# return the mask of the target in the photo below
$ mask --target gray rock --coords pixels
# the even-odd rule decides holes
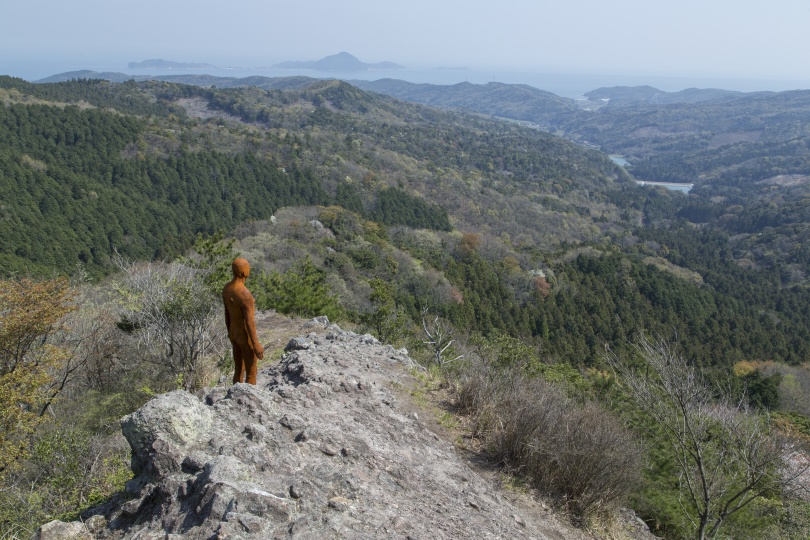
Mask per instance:
[[[408,391],[415,382],[407,367],[410,361],[405,350],[395,351],[369,335],[360,336],[331,325],[325,340],[298,338],[280,362],[260,370],[257,385],[240,384],[204,390],[198,398],[182,391],[159,396],[122,421],[122,429],[133,450],[132,469],[140,476],[129,484],[129,499],[122,497],[88,512],[94,521],[92,536],[111,540],[244,538],[319,539],[429,538],[442,540],[559,538],[585,540],[581,531],[561,525],[546,513],[511,503],[498,495],[491,482],[473,471],[453,447],[430,429],[430,413],[416,413]],[[79,524],[56,524],[44,526],[43,538],[74,538],[69,536],[47,536],[51,530],[80,531]]]
[[[90,533],[94,534],[100,531],[107,526],[107,520],[101,515],[95,515],[88,518],[84,523],[85,526]]]
[[[92,540],[93,536],[87,528],[82,523],[78,522],[65,523],[60,521],[52,521],[41,526],[31,538],[31,540]]]
[[[361,338],[361,342],[368,345],[372,345],[379,344],[379,341],[375,337],[370,334],[364,334]]]
[[[249,440],[256,442],[260,442],[264,441],[267,436],[268,429],[264,426],[260,424],[248,424],[243,430],[243,434],[244,432]]]
[[[203,470],[204,466],[212,457],[200,451],[195,451],[185,457],[185,458],[182,464],[182,469],[186,472],[193,474]]]
[[[233,456],[226,455],[224,456],[218,456],[205,464],[203,471],[198,480],[198,482],[214,484],[245,481],[249,481],[252,477],[252,471],[240,460]]]
[[[329,508],[340,512],[344,512],[348,510],[351,505],[351,501],[343,497],[337,496],[330,499],[329,498],[328,505]]]
[[[295,431],[299,431],[305,426],[305,422],[301,418],[296,415],[285,415],[279,419],[279,423],[284,427],[290,430]]]
[[[224,518],[224,523],[221,523],[217,531],[221,537],[225,535],[230,537],[244,533],[255,534],[265,532],[272,527],[272,522],[251,514],[245,514],[234,512],[228,512]]]
[[[304,324],[304,328],[318,327],[325,328],[329,327],[330,323],[328,317],[324,315],[316,317]]]
[[[286,352],[302,350],[308,350],[312,345],[309,339],[300,337],[290,339],[285,347],[284,351]]]
[[[208,433],[213,418],[212,411],[197,398],[185,391],[180,390],[157,396],[137,411],[123,418],[121,422],[122,432],[132,448],[132,470],[146,480],[158,478],[179,470],[188,449]]]
[[[294,499],[299,499],[313,493],[315,489],[309,481],[305,480],[299,480],[290,486],[289,491],[290,496]]]

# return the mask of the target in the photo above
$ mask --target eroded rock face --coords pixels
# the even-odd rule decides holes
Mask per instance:
[[[179,471],[184,453],[206,435],[211,426],[214,413],[194,396],[186,392],[179,390],[155,397],[140,409],[122,419],[121,424],[123,434],[132,448],[132,471],[139,476],[136,480],[142,483]]]
[[[133,469],[139,476],[128,484],[128,495],[82,517],[94,525],[95,538],[119,539],[182,538],[273,538],[282,539],[369,538],[453,539],[520,538],[579,538],[549,521],[522,514],[458,455],[453,446],[432,432],[397,394],[410,383],[408,352],[381,345],[371,338],[343,331],[333,325],[326,336],[309,335],[294,344],[279,364],[260,371],[257,386],[245,384],[208,389],[197,396],[180,391],[160,396],[122,420],[122,428],[133,449]]]

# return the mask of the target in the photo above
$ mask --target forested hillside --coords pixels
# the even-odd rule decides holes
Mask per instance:
[[[365,94],[342,82],[317,83],[302,91],[265,91],[252,88],[214,91],[165,83],[111,85],[101,81],[76,81],[54,85],[33,85],[5,77],[3,81],[2,138],[2,191],[7,219],[3,221],[2,269],[6,274],[33,264],[42,272],[51,269],[67,271],[79,262],[102,272],[114,250],[135,258],[163,258],[186,250],[196,234],[229,230],[246,219],[268,219],[279,206],[338,203],[382,222],[449,230],[448,209],[459,226],[494,227],[496,235],[506,232],[547,244],[600,236],[583,218],[593,210],[618,221],[605,196],[628,178],[607,160],[552,137],[504,125],[402,104]],[[571,223],[563,239],[528,226],[531,219]],[[527,213],[515,208],[530,205]]]
[[[351,81],[354,85],[360,88],[392,96],[402,100],[421,103],[434,106],[482,113],[494,116],[520,120],[529,120],[546,127],[552,124],[554,118],[576,111],[579,107],[575,101],[530,86],[492,82],[485,85],[478,85],[465,82],[447,86],[428,84],[418,84],[392,79],[381,79],[376,81]]]
[[[794,306],[806,304],[804,288],[784,286],[803,279],[803,248],[793,249],[789,261],[765,260],[764,253],[751,254],[752,265],[742,267],[733,249],[757,250],[746,238],[767,230],[801,231],[804,221],[778,213],[767,216],[752,203],[724,218],[725,231],[700,232],[685,221],[711,202],[695,196],[636,189],[625,173],[603,156],[535,130],[400,102],[335,81],[314,81],[303,89],[281,91],[246,87],[220,90],[162,82],[112,84],[91,79],[39,86],[4,77],[1,168],[5,219],[1,222],[3,272],[74,272],[77,263],[94,273],[109,273],[115,252],[129,259],[167,259],[186,251],[197,235],[229,231],[248,220],[267,220],[282,206],[338,205],[382,226],[403,226],[467,234],[466,256],[448,259],[448,241],[409,252],[431,265],[465,293],[465,300],[445,313],[457,324],[485,334],[495,331],[536,338],[551,357],[578,365],[598,362],[606,343],[619,350],[640,329],[686,337],[681,346],[700,364],[727,367],[742,359],[769,359],[798,364],[807,357],[808,324]],[[402,292],[399,301],[411,305],[410,318],[418,318],[417,303]],[[638,222],[657,226],[633,230]]]
[[[536,129],[471,114],[406,103],[341,82],[297,78],[229,88],[164,81],[75,80],[40,85],[0,76],[0,271],[10,291],[20,278],[64,275],[87,281],[76,327],[93,335],[64,341],[85,354],[55,393],[87,397],[93,418],[70,412],[71,432],[81,439],[157,391],[203,386],[227,358],[219,342],[202,351],[166,340],[165,351],[152,334],[184,317],[202,317],[213,333],[215,297],[237,252],[254,265],[250,285],[260,308],[309,317],[324,314],[408,349],[458,386],[460,405],[482,426],[477,436],[489,446],[496,421],[484,409],[501,410],[503,388],[530,388],[536,378],[560,386],[575,408],[593,401],[638,429],[652,423],[610,366],[616,357],[640,364],[639,344],[648,335],[672,344],[706,383],[712,403],[735,403],[735,413],[770,426],[764,411],[776,412],[790,434],[808,432],[809,390],[803,366],[810,354],[810,299],[807,284],[806,223],[802,116],[789,116],[765,97],[726,96],[652,109],[648,101],[575,112],[564,102],[550,102],[566,118],[561,130],[626,155],[638,177],[671,162],[705,176],[691,194],[638,187],[629,173],[600,152]],[[678,538],[690,527],[680,507],[675,457],[657,434],[645,433],[654,463],[644,488],[633,492],[647,519]],[[781,530],[788,539],[798,526],[774,487],[728,524],[729,530]],[[739,99],[760,113],[760,135],[741,137],[757,118],[728,120]],[[570,498],[572,486],[535,480],[544,488]],[[0,519],[14,514],[12,498],[0,499]],[[504,448],[492,451],[506,464],[517,457]],[[714,444],[725,427],[719,425],[705,439]],[[519,87],[531,100],[549,97]],[[36,473],[24,468],[19,474],[23,483]],[[528,397],[512,396],[505,410]],[[589,511],[571,502],[580,518]],[[492,86],[494,94],[515,90]]]
[[[598,145],[606,152],[628,156],[637,177],[647,180],[696,182],[703,187],[732,186],[751,189],[754,182],[783,174],[806,174],[808,170],[805,145],[808,136],[807,121],[810,116],[810,91],[735,94],[696,103],[659,104],[636,101],[614,101],[594,112],[580,112],[559,123],[558,128],[576,137]]]
[[[0,225],[4,272],[68,270],[79,262],[94,270],[108,267],[114,250],[133,259],[158,259],[175,255],[187,249],[197,233],[210,233],[231,228],[248,218],[268,218],[281,206],[324,203],[330,200],[317,180],[295,169],[282,173],[271,161],[257,159],[251,154],[199,153],[182,152],[165,158],[140,154],[137,145],[148,125],[139,119],[74,106],[14,105],[0,109],[0,137],[9,143],[0,156],[5,218]]]
[[[383,80],[361,84],[369,89],[407,99],[536,123],[551,131],[608,153],[622,155],[629,162],[628,170],[638,180],[689,183],[695,184],[688,198],[662,214],[660,207],[645,214],[648,224],[660,223],[662,217],[683,219],[710,227],[727,235],[732,256],[743,265],[784,266],[781,277],[787,283],[804,283],[810,243],[804,214],[810,183],[808,140],[810,91],[740,93],[717,89],[688,89],[678,92],[664,92],[650,86],[602,88],[590,92],[574,107],[569,103],[568,110],[539,91],[527,92],[519,85],[415,85],[399,81]],[[626,200],[618,206],[637,208],[637,204]]]
[[[640,180],[694,183],[690,197],[677,211],[677,216],[695,223],[709,224],[734,238],[729,244],[736,259],[766,266],[777,261],[792,266],[793,281],[801,281],[804,272],[796,263],[807,258],[807,234],[800,209],[808,192],[807,132],[808,91],[743,93],[712,89],[689,89],[678,92],[664,92],[651,87],[600,88],[586,94],[587,100],[569,100],[531,87],[493,83],[485,85],[464,84],[441,86],[384,79],[372,82],[354,81],[360,87],[411,101],[524,121],[608,153],[623,155],[629,162],[629,171]],[[319,82],[302,77],[272,79],[259,77],[241,79],[193,75],[161,76],[163,80],[224,88],[253,86],[271,90],[294,89],[298,91]],[[86,76],[101,76],[118,81],[127,81],[125,74],[95,74],[89,71]],[[258,120],[259,109],[245,117],[252,122]],[[64,74],[48,80],[63,80],[80,74]],[[552,206],[560,201],[543,200]],[[519,224],[525,229],[533,228],[528,224]]]

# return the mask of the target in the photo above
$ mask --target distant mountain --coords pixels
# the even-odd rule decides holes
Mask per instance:
[[[127,66],[131,69],[190,69],[213,68],[216,66],[206,63],[197,63],[177,62],[160,59],[150,59],[140,62],[130,62]]]
[[[384,94],[404,100],[445,108],[450,108],[483,113],[493,116],[548,124],[556,116],[576,111],[578,107],[575,101],[526,85],[491,82],[483,85],[473,84],[467,82],[451,85],[418,84],[392,79],[382,79],[375,81],[351,81],[352,84],[362,89]]]
[[[691,88],[676,92],[666,92],[650,86],[637,86],[631,87],[623,86],[598,88],[584,95],[592,101],[608,101],[610,105],[647,103],[656,104],[695,103],[717,100],[729,97],[741,96],[742,92],[718,89],[705,89]]]
[[[544,126],[552,124],[555,119],[577,110],[578,106],[575,101],[530,86],[499,83],[478,84],[462,83],[450,85],[419,84],[387,78],[374,81],[348,80],[353,86],[406,101],[424,104],[447,109],[454,109],[500,117],[538,123]],[[204,74],[134,75],[123,73],[83,70],[59,74],[35,81],[39,83],[54,83],[80,79],[102,79],[118,83],[130,80],[141,81],[154,80],[205,87],[230,88],[253,86],[267,90],[299,90],[307,87],[317,80],[306,76],[274,77],[253,76],[242,78],[217,76]]]
[[[233,77],[222,77],[204,74],[143,75],[134,75],[118,72],[98,72],[90,70],[81,70],[57,74],[35,81],[37,83],[56,83],[82,79],[99,79],[117,83],[133,80],[138,81],[161,81],[207,87],[214,86],[218,88],[232,88],[253,86],[264,89],[295,90],[305,88],[318,79],[303,76],[275,77],[254,76],[241,78]]]
[[[87,79],[98,79],[107,80],[111,82],[124,82],[131,79],[139,79],[154,78],[147,76],[134,76],[119,72],[99,72],[91,70],[78,70],[53,75],[36,81],[36,83],[58,83],[72,80]]]
[[[274,67],[286,69],[309,69],[313,70],[345,72],[350,71],[370,71],[383,70],[404,69],[404,66],[399,65],[392,62],[368,63],[363,62],[347,52],[342,52],[335,55],[328,56],[316,61],[290,61],[277,64]]]

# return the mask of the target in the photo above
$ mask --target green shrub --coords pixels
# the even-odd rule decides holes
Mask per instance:
[[[396,343],[407,334],[409,321],[405,313],[395,302],[391,285],[378,278],[374,278],[368,282],[372,290],[370,297],[372,309],[360,316],[361,323],[383,343]]]
[[[273,271],[261,274],[252,289],[259,309],[274,309],[280,313],[297,315],[307,317],[326,315],[332,320],[340,318],[342,311],[326,280],[326,273],[314,265],[308,256],[305,260],[283,274]]]
[[[66,520],[76,519],[82,510],[96,505],[124,487],[124,483],[132,477],[129,462],[129,448],[120,436],[108,438],[93,435],[75,426],[52,426],[47,430],[41,433],[33,443],[29,459],[18,463],[7,474],[0,495],[0,538],[28,538],[44,523],[55,519]]]

